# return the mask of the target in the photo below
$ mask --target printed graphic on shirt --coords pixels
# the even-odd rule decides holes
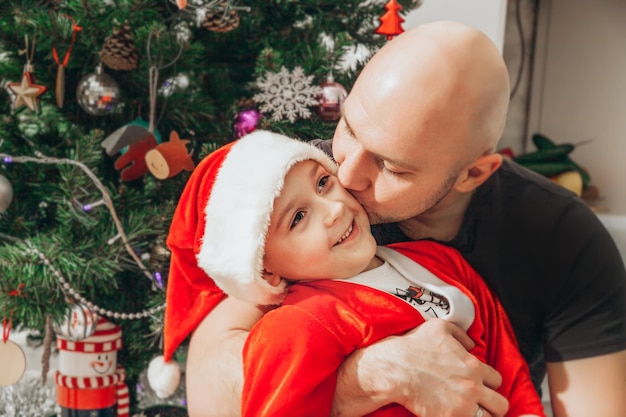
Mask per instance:
[[[421,312],[426,318],[443,318],[450,314],[450,304],[447,298],[441,295],[419,286],[410,286],[405,290],[396,287],[396,295],[408,302]]]

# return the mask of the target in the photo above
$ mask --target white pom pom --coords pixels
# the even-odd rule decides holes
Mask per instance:
[[[174,361],[165,362],[164,357],[161,355],[152,359],[148,367],[147,374],[148,381],[151,387],[159,398],[166,398],[172,395],[178,386],[180,381],[181,372],[178,363]]]

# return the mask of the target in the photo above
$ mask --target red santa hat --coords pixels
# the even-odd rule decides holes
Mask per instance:
[[[285,296],[285,283],[275,287],[268,284],[262,276],[265,239],[275,198],[281,193],[285,175],[297,162],[314,159],[332,173],[336,173],[336,165],[332,159],[313,145],[278,134],[265,131],[256,131],[215,151],[200,162],[192,174],[181,196],[173,218],[167,242],[172,254],[167,288],[164,336],[164,360],[169,362],[175,350],[200,322],[227,294],[258,305],[279,304]]]

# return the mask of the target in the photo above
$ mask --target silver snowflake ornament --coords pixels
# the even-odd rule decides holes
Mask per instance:
[[[291,73],[286,67],[281,67],[281,70],[277,73],[266,72],[264,78],[258,79],[256,83],[261,92],[253,97],[256,102],[260,104],[260,111],[266,113],[271,113],[273,121],[279,121],[286,118],[293,123],[299,117],[305,119],[312,116],[308,106],[314,106],[319,105],[317,96],[322,93],[322,87],[311,85],[313,76],[307,76],[301,67],[296,67]]]

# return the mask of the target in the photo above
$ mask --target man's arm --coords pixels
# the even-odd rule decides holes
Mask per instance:
[[[606,355],[583,359],[561,362],[548,362],[547,367],[552,409],[555,417],[586,417],[590,416],[619,417],[626,416],[626,350]]]
[[[493,390],[501,384],[501,376],[494,370],[467,352],[474,346],[471,340],[459,327],[442,320],[432,319],[402,336],[389,337],[364,349],[357,350],[341,365],[333,407],[332,417],[361,416],[391,402],[399,403],[416,415],[425,416],[473,416],[479,405],[488,411],[485,416],[503,416],[508,408],[508,401]]]
[[[205,318],[194,332],[191,339],[186,364],[186,391],[189,417],[239,417],[240,411],[241,388],[243,383],[242,356],[243,345],[250,329],[262,316],[264,312],[250,304],[229,296],[221,302]]]
[[[392,336],[354,353],[341,365],[332,416],[362,416],[392,402],[397,402],[419,416],[472,416],[479,404],[489,412],[485,416],[503,416],[508,406],[507,401],[492,389],[500,385],[500,375],[467,352],[474,344],[460,328],[442,320],[430,320],[403,336]],[[189,348],[186,366],[187,397],[189,417],[239,417],[242,380],[242,349],[250,328],[262,317],[263,312],[249,304],[230,297],[221,302],[203,321],[193,334]]]

